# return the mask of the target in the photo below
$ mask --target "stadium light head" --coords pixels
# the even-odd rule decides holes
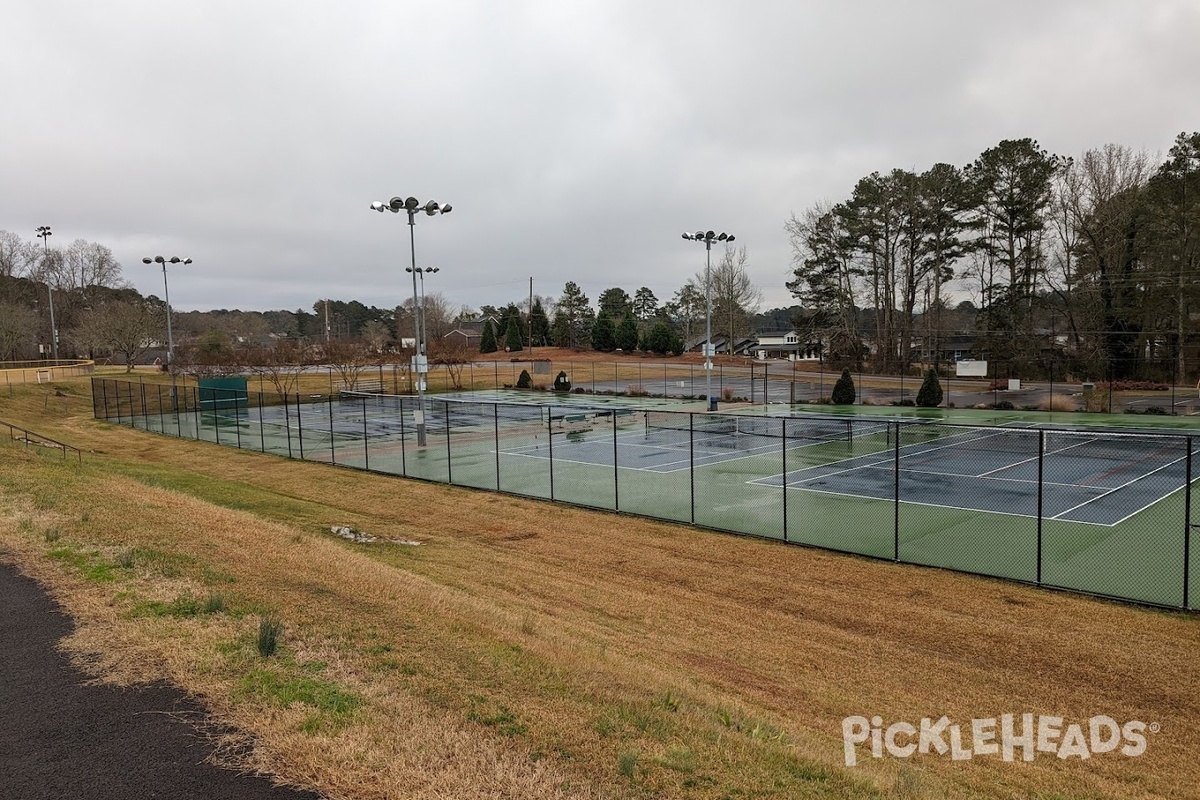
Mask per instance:
[[[735,236],[733,235],[729,235],[726,240],[727,242],[731,242],[735,240]]]
[[[181,263],[186,265],[192,263],[193,260],[189,257],[185,257],[182,261]]]
[[[703,231],[696,231],[693,235],[694,240],[699,240],[703,239],[704,233]]]
[[[181,262],[181,259],[177,256],[173,256],[168,260],[172,264],[177,264]]]
[[[728,236],[724,231],[717,236],[718,241],[724,241],[728,239]]]
[[[429,216],[433,216],[440,212],[440,205],[435,201],[429,200],[424,207],[425,213]]]
[[[381,202],[377,201],[371,203],[370,207],[371,209],[382,213],[387,209],[387,206]]]
[[[150,264],[153,263],[153,259],[149,257],[145,257],[141,260],[146,264]]]
[[[682,235],[682,238],[686,240],[690,240],[691,236],[687,233],[685,231]]]
[[[712,231],[711,230],[706,232],[705,237],[705,238],[710,240],[714,238],[716,234]]]
[[[410,211],[414,211],[418,209],[421,203],[414,197],[410,196],[404,200],[403,205],[404,208]],[[393,198],[393,203],[399,198]]]
[[[155,263],[164,264],[165,266],[166,260],[163,256],[159,255],[154,258]]]
[[[387,206],[392,212],[397,212],[405,208],[405,203],[404,199],[398,196],[393,196],[389,201]]]

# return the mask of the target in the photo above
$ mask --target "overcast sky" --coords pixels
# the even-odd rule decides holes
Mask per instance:
[[[537,294],[559,296],[566,280],[577,281],[594,304],[603,288],[649,286],[662,301],[704,265],[704,246],[679,238],[684,229],[734,232],[769,307],[792,304],[785,287],[791,254],[783,223],[820,200],[843,200],[861,176],[898,167],[921,171],[940,160],[962,166],[1003,139],[1031,137],[1052,152],[1070,156],[1112,142],[1163,154],[1178,132],[1200,130],[1200,0],[1006,2],[806,1],[403,2],[6,0],[0,13],[0,227],[30,237],[38,225],[52,225],[54,246],[80,238],[109,245],[139,291],[162,296],[161,272],[141,264],[143,255],[190,256],[195,263],[170,272],[171,300],[180,310],[307,308],[324,296],[389,308],[412,296],[406,216],[370,212],[369,203],[398,195],[453,203],[452,214],[416,221],[416,262],[442,269],[425,284],[459,305],[501,304],[527,296],[530,276]]]

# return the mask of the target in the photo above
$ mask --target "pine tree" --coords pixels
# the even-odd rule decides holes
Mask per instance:
[[[497,352],[498,346],[496,332],[490,318],[485,321],[482,333],[480,345],[480,353],[492,353]]]
[[[917,394],[916,405],[920,407],[932,408],[940,405],[943,398],[943,391],[935,369],[930,367]]]
[[[596,320],[591,331],[591,343],[593,349],[602,352],[610,352],[615,349],[615,328],[610,317],[605,312],[601,311]]]
[[[550,323],[540,298],[536,298],[530,314],[531,339],[533,346],[548,346],[551,338],[551,330]]]
[[[855,386],[852,378],[849,369],[844,369],[841,375],[833,387],[831,400],[834,405],[851,405],[855,402],[856,396]]]
[[[638,330],[636,322],[631,314],[626,314],[616,328],[615,333],[615,343],[617,348],[625,352],[631,352],[637,349],[638,343]]]
[[[522,351],[522,338],[520,320],[516,317],[511,317],[508,324],[505,338],[506,350],[510,352]]]
[[[528,370],[523,369],[517,381],[516,388],[521,389],[532,389],[532,378]]]

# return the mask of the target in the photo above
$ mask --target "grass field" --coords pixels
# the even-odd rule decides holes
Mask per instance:
[[[110,681],[173,680],[254,739],[250,763],[337,797],[990,798],[1197,797],[1200,702],[1200,620],[941,571],[903,566],[486,492],[398,479],[143,433],[94,420],[86,381],[14,388],[0,398],[0,417],[84,449],[83,465],[6,444],[0,450],[0,552],[45,583],[81,626],[67,649]],[[959,762],[937,755],[861,760],[844,767],[840,724],[849,714],[912,721],[944,715],[962,722],[1006,713],[1051,714],[1082,722],[1097,714],[1158,724],[1144,755],[1133,759],[1109,752],[1084,761],[1040,754],[1033,763],[1007,763],[992,755]],[[284,625],[281,652],[264,659],[254,647],[261,617],[276,615]],[[421,546],[348,543],[329,534],[331,525],[349,525],[386,539],[417,540]]]

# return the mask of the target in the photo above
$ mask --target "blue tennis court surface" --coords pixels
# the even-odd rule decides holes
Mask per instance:
[[[1001,429],[981,435],[976,431],[947,434],[928,442],[901,444],[898,476],[894,453],[886,451],[786,472],[786,486],[792,489],[877,500],[895,500],[898,478],[900,502],[1033,517],[1039,516],[1039,462],[1036,432]],[[1042,472],[1041,510],[1042,518],[1114,526],[1182,488],[1185,480],[1186,440],[1166,437],[1123,440],[1083,433],[1056,433],[1048,440]],[[764,485],[783,486],[783,474],[752,481]]]

